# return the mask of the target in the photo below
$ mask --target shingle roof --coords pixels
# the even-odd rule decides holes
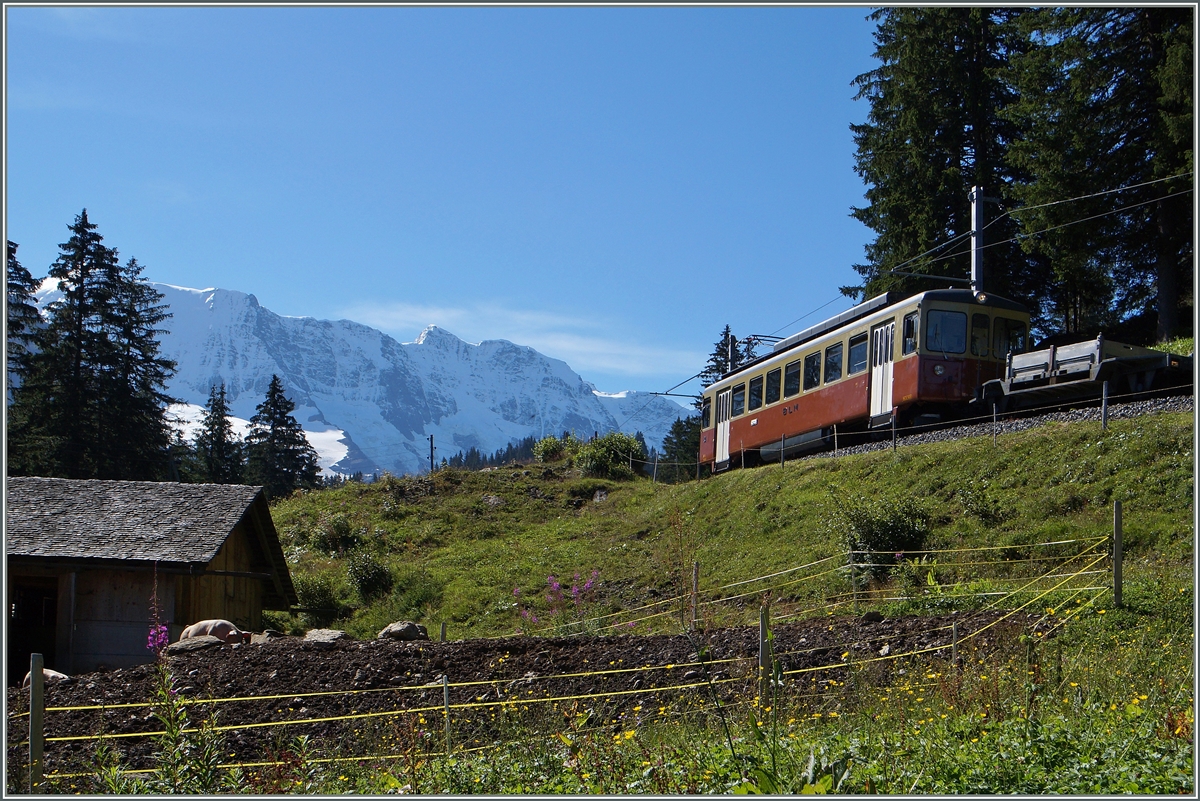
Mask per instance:
[[[6,478],[4,551],[11,556],[124,559],[175,562],[210,562],[262,489],[250,486],[16,477]]]

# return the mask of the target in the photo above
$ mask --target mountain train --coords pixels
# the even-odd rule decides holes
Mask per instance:
[[[1029,352],[1030,313],[1020,304],[991,294],[964,289],[939,289],[908,296],[887,292],[776,343],[770,353],[737,368],[704,390],[701,411],[700,462],[718,473],[733,466],[780,460],[836,444],[838,434],[871,432],[914,425],[934,424],[966,415],[975,407],[981,414],[1098,395],[1103,381],[1121,382],[1109,390],[1135,392],[1191,383],[1192,359],[1098,339],[1093,343]]]

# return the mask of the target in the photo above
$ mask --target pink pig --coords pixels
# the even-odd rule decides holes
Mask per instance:
[[[210,619],[197,622],[185,628],[180,635],[180,640],[207,635],[214,636],[224,640],[228,643],[241,642],[243,638],[242,634],[232,622],[220,619]]]

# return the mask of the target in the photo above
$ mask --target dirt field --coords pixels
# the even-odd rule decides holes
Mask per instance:
[[[375,713],[372,717],[236,729],[224,732],[226,762],[252,762],[271,758],[289,738],[305,733],[325,753],[380,753],[387,732],[417,731],[416,715],[393,714],[398,710],[428,708],[427,740],[438,748],[442,741],[443,674],[449,677],[450,686],[451,717],[457,742],[488,742],[501,734],[504,714],[496,702],[518,699],[548,720],[571,707],[594,710],[596,720],[637,720],[688,697],[727,700],[753,693],[759,640],[756,626],[693,635],[484,639],[445,642],[343,641],[323,646],[292,636],[252,644],[218,645],[167,659],[177,693],[187,699],[262,698],[189,707],[197,719],[215,708],[218,726],[230,726],[308,720]],[[872,683],[884,683],[907,664],[904,660],[880,659],[950,644],[952,621],[957,621],[964,656],[1010,648],[1032,620],[1019,616],[998,622],[994,612],[937,617],[908,617],[870,621],[854,617],[833,617],[773,626],[774,651],[785,672],[830,665],[836,668],[786,677],[790,682],[845,678],[845,663],[875,659],[863,675]],[[47,687],[46,707],[104,706],[108,708],[45,713],[47,773],[76,771],[92,765],[98,735],[161,731],[161,724],[146,706],[114,708],[117,704],[143,704],[153,697],[156,669],[149,665],[78,676]],[[26,761],[17,745],[28,737],[28,718],[12,715],[27,710],[27,691],[8,689],[9,765]],[[152,767],[155,741],[145,737],[108,738],[133,768]],[[948,663],[949,648],[920,657]],[[533,699],[592,696],[539,704]],[[53,741],[54,737],[83,737],[72,741]],[[455,708],[457,704],[492,705]],[[690,689],[663,689],[694,684]]]

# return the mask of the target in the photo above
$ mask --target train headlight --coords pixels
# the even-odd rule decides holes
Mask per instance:
[[[934,366],[933,371],[936,376],[942,376],[945,372],[945,368],[943,364],[938,364]]]
[[[987,303],[988,296],[983,292],[978,292],[975,297],[977,301],[982,304]]]

